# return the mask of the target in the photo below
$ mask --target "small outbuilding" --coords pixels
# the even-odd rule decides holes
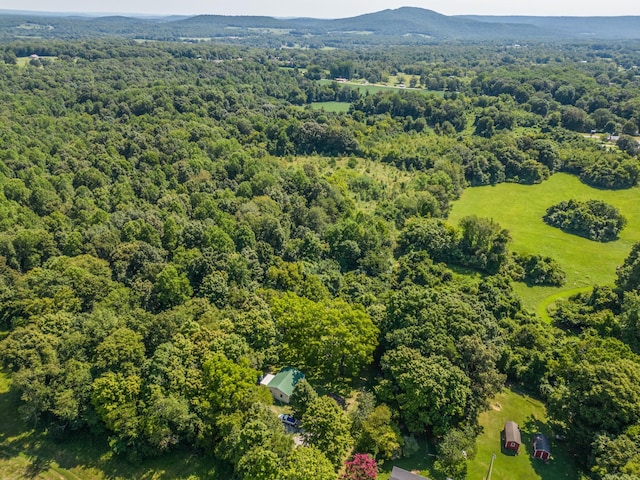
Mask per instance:
[[[394,466],[391,473],[390,480],[428,480],[427,478],[417,474],[408,471],[396,466]]]
[[[513,452],[518,453],[521,443],[521,433],[518,424],[512,421],[506,421],[504,427],[504,449],[515,451]]]
[[[533,449],[533,457],[548,461],[551,455],[550,450],[550,445],[549,441],[546,436],[540,433],[536,433],[533,437],[532,443]]]
[[[290,402],[290,398],[297,384],[300,380],[304,379],[304,375],[298,370],[292,367],[287,367],[280,370],[276,375],[268,374],[260,381],[261,385],[267,386],[275,400],[288,404]]]

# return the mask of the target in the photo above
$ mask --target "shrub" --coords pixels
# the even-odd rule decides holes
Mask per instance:
[[[574,200],[569,200],[548,208],[543,219],[547,224],[561,229],[566,232],[574,234],[593,240],[602,242],[611,241],[617,239],[619,233],[626,224],[626,220],[615,207],[598,200],[589,200],[585,202]]]
[[[566,275],[558,262],[552,258],[535,255],[521,255],[514,252],[513,257],[516,268],[512,268],[512,279],[519,281],[523,281],[529,285],[562,286],[565,282]]]

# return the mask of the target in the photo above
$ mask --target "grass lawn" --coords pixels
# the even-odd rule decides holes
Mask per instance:
[[[581,183],[578,178],[572,175],[557,173],[539,185],[523,185],[508,183],[466,189],[459,200],[455,202],[448,220],[456,225],[462,217],[474,214],[483,217],[491,217],[510,232],[513,240],[511,250],[526,254],[540,254],[551,257],[558,261],[568,276],[564,287],[528,287],[518,283],[516,289],[528,309],[535,312],[549,297],[598,284],[614,284],[617,266],[621,265],[635,243],[640,241],[640,188],[625,190],[599,190]],[[617,207],[626,218],[628,222],[617,241],[605,243],[597,242],[563,232],[544,223],[542,217],[548,207],[561,201],[570,199],[585,200],[598,199]]]
[[[228,477],[209,459],[205,459],[196,452],[184,451],[172,453],[161,457],[131,462],[113,455],[104,441],[100,441],[94,436],[82,433],[61,440],[53,438],[48,433],[27,426],[19,418],[17,411],[19,400],[14,392],[10,390],[10,379],[4,372],[0,372],[0,479],[17,479],[22,478],[52,480],[64,479],[69,480],[122,480],[135,478],[149,480],[194,479],[220,479]]]
[[[419,449],[415,454],[409,457],[387,461],[381,467],[376,480],[389,480],[394,465],[409,471],[417,472],[426,477],[435,480],[445,479],[435,474],[431,469],[435,460],[435,448],[422,438],[418,440]]]
[[[315,110],[324,110],[327,112],[348,112],[351,105],[349,102],[344,102],[330,101],[328,102],[314,102],[310,104],[311,108]]]
[[[479,416],[479,423],[484,429],[477,441],[477,455],[469,464],[467,479],[486,479],[492,455],[496,455],[490,480],[577,480],[581,478],[573,459],[567,452],[564,446],[556,441],[552,431],[548,427],[545,407],[541,402],[514,390],[506,389],[493,399],[490,409]],[[522,443],[518,456],[502,452],[501,433],[507,420],[515,421],[521,427]],[[539,432],[544,433],[549,438],[551,445],[552,460],[547,464],[531,457],[531,441],[532,435]]]

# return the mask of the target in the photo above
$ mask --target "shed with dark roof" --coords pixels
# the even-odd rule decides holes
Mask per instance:
[[[549,460],[551,455],[550,452],[550,445],[549,441],[546,436],[541,433],[536,433],[533,437],[532,443],[533,449],[533,457],[538,458],[544,460]]]

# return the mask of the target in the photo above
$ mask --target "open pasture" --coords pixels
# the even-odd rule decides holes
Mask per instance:
[[[527,307],[533,311],[547,297],[561,292],[599,284],[613,284],[616,276],[616,267],[621,265],[635,243],[640,241],[640,188],[624,190],[600,190],[581,183],[577,177],[567,174],[557,173],[541,184],[527,185],[508,183],[466,189],[459,200],[454,203],[449,219],[451,223],[457,224],[461,218],[470,215],[492,218],[511,233],[512,241],[511,250],[525,254],[539,254],[552,257],[560,263],[567,276],[566,284],[562,287],[527,287],[520,283],[517,288]],[[547,208],[561,201],[570,199],[585,200],[594,199],[601,200],[618,208],[628,222],[617,241],[604,243],[593,241],[567,233],[543,223],[542,218]]]

